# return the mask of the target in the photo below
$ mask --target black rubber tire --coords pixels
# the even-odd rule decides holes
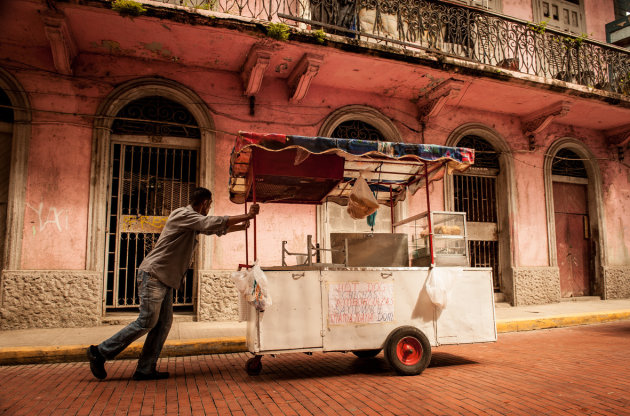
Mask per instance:
[[[370,350],[358,350],[352,351],[353,354],[359,358],[372,358],[379,354],[381,351],[381,349],[372,349]]]
[[[385,356],[391,367],[400,375],[419,375],[428,365],[431,358],[431,346],[428,339],[418,328],[408,326],[398,328],[390,334],[386,343],[385,350]],[[407,357],[409,362],[405,362],[405,353],[409,354]],[[398,351],[400,342],[401,352]]]
[[[253,376],[258,375],[260,374],[262,370],[262,366],[261,357],[254,357],[247,360],[246,365],[246,371],[248,375]]]

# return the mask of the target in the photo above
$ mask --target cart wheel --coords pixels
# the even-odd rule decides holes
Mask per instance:
[[[261,361],[262,357],[261,355],[258,355],[254,357],[247,360],[246,367],[247,374],[251,376],[258,375],[260,374],[262,369],[262,365]]]
[[[352,351],[353,354],[359,358],[372,358],[379,354],[381,351],[381,349],[372,349],[370,350],[358,350]]]
[[[428,366],[431,356],[431,347],[427,338],[421,331],[414,327],[406,326],[397,329],[390,334],[386,346],[385,355],[389,363],[399,375],[418,375]]]

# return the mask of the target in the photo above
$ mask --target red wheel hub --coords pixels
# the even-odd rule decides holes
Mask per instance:
[[[396,348],[397,357],[402,364],[411,366],[416,364],[420,361],[422,357],[423,351],[422,347],[420,343],[416,338],[412,337],[405,337],[398,341]]]

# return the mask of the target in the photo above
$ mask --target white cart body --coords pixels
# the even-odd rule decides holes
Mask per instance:
[[[423,332],[433,346],[497,341],[491,268],[464,268],[457,280],[452,282],[446,307],[442,309],[434,307],[425,288],[430,268],[374,268],[366,267],[344,268],[303,268],[296,266],[292,270],[265,270],[274,304],[262,313],[250,307],[247,325],[247,345],[249,352],[263,354],[304,351],[345,351],[382,349],[391,331],[403,326],[412,326]]]

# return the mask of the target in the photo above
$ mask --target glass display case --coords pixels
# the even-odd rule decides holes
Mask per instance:
[[[469,266],[466,221],[466,214],[462,212],[433,211],[429,215],[425,212],[408,218],[395,224],[396,232],[408,234],[411,266],[417,266],[426,267],[431,265],[431,255],[429,237],[429,220],[431,224],[431,229],[433,233],[434,261],[435,266]]]

